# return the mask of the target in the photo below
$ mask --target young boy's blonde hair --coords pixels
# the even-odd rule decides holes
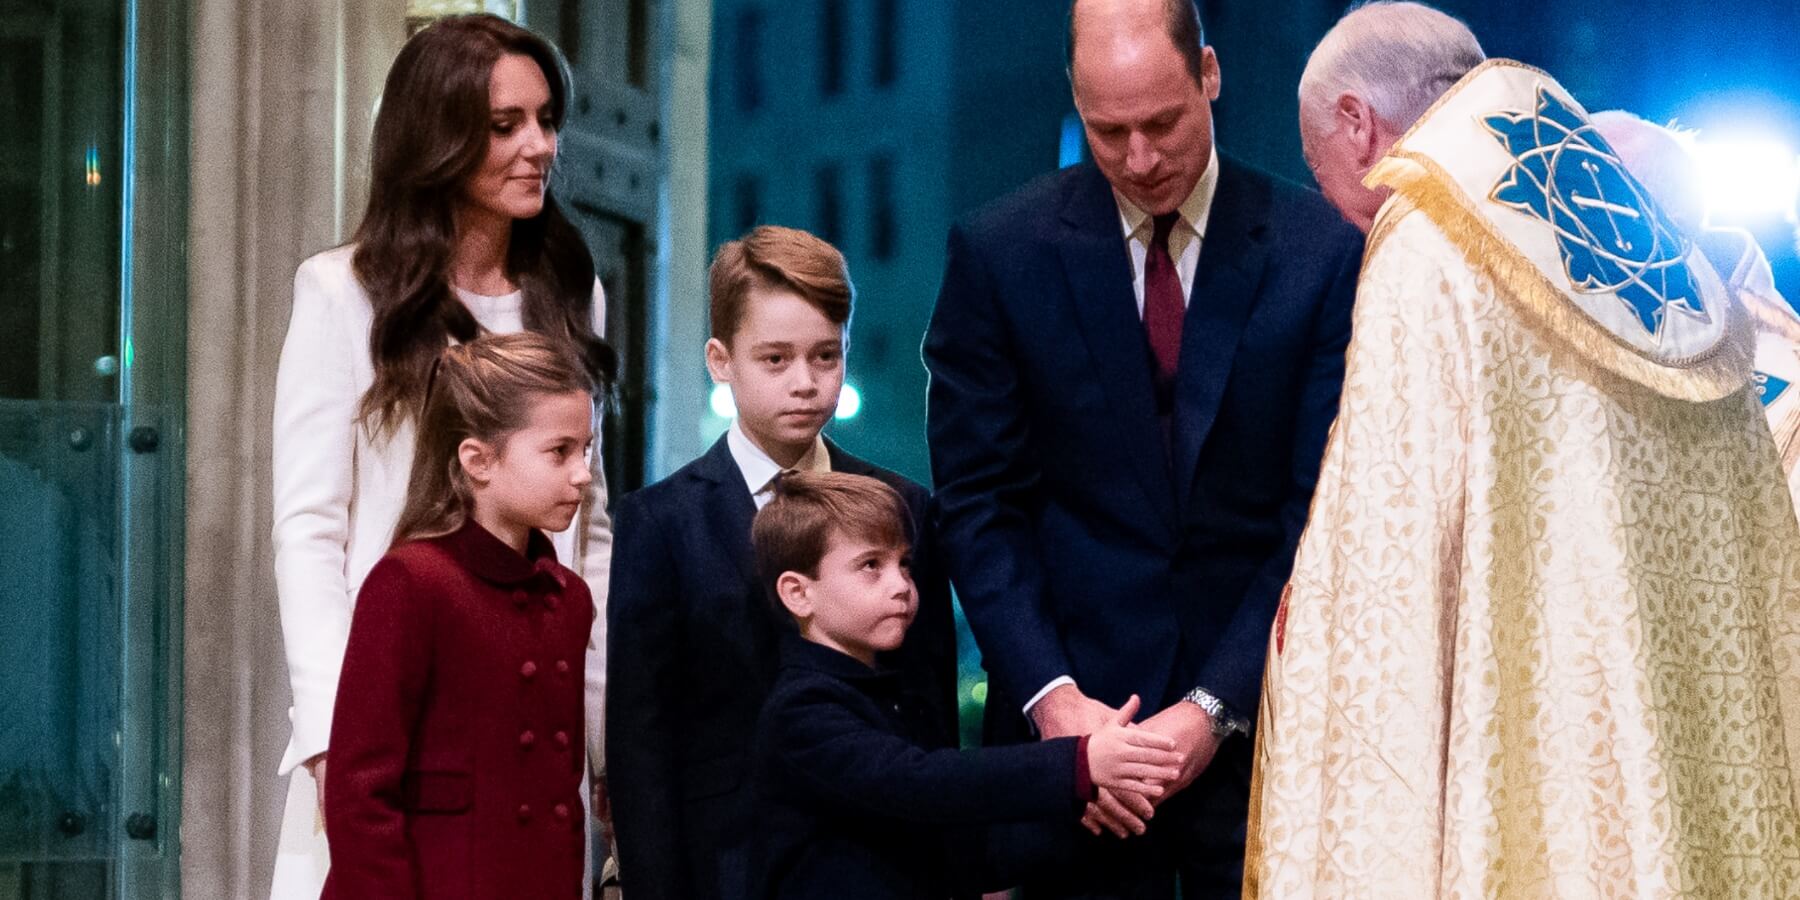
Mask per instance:
[[[786,289],[794,292],[835,325],[847,328],[852,313],[854,290],[843,255],[829,243],[803,230],[765,224],[719,247],[709,269],[710,336],[729,345],[743,321],[752,290]]]
[[[817,578],[821,561],[829,551],[833,540],[857,540],[881,547],[910,547],[914,527],[905,501],[892,487],[876,478],[853,474],[797,472],[781,475],[774,484],[773,497],[754,519],[751,535],[760,576],[773,599],[775,583],[783,573],[791,571]]]

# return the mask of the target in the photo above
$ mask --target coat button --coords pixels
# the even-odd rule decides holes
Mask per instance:
[[[559,730],[553,736],[555,742],[560,749],[567,749],[570,742],[568,732]]]
[[[519,673],[522,678],[526,680],[531,680],[535,675],[538,669],[537,664],[533,661],[525,661],[521,667]]]
[[[556,804],[553,809],[553,813],[558,820],[567,820],[569,816],[569,807],[565,804]]]
[[[559,676],[565,676],[569,674],[570,668],[569,663],[565,660],[558,660],[555,664],[555,670]]]
[[[519,735],[518,742],[520,747],[524,749],[529,749],[534,746],[536,740],[536,736],[534,732],[530,730],[525,730]]]
[[[525,607],[529,599],[527,592],[521,588],[513,592],[513,602],[516,607],[521,609]]]
[[[527,804],[521,804],[516,811],[517,819],[522,823],[529,822],[532,815],[532,808]]]

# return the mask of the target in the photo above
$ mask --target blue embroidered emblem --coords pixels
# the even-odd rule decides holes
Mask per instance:
[[[1535,111],[1507,111],[1484,117],[1482,122],[1516,160],[1492,192],[1491,199],[1548,223],[1554,230],[1568,279],[1577,290],[1587,293],[1615,293],[1651,337],[1660,339],[1668,310],[1671,306],[1706,323],[1707,311],[1686,261],[1692,246],[1624,167],[1612,148],[1578,113],[1539,85]]]
[[[1756,371],[1753,376],[1759,398],[1764,407],[1771,405],[1791,387],[1791,382],[1760,371]]]

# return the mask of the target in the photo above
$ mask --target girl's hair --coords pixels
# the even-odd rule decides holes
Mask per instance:
[[[480,14],[445,18],[409,38],[388,74],[372,135],[371,183],[368,205],[356,233],[352,268],[374,307],[369,346],[376,374],[360,405],[359,420],[373,432],[387,432],[414,413],[433,362],[450,340],[471,341],[480,330],[476,319],[452,291],[450,269],[457,238],[454,212],[465,183],[485,161],[490,141],[489,79],[496,62],[507,53],[527,56],[539,65],[549,85],[552,127],[561,130],[570,94],[566,65],[554,47],[539,36],[493,15]],[[546,187],[543,209],[536,217],[514,221],[504,268],[523,293],[523,325],[565,345],[599,385],[611,382],[616,370],[616,354],[594,334],[592,324],[595,269],[587,248]]]
[[[472,510],[473,492],[458,455],[461,443],[473,437],[503,452],[508,437],[527,424],[535,399],[578,391],[593,393],[594,384],[583,363],[574,358],[563,344],[531,331],[487,336],[443,349],[431,370],[404,505],[396,527],[394,544],[449,534],[461,528]]]

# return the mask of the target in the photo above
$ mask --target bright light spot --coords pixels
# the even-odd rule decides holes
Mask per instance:
[[[842,387],[835,415],[835,419],[844,420],[856,417],[860,412],[862,405],[862,399],[860,393],[856,387],[847,383]]]
[[[1796,199],[1800,192],[1800,158],[1793,149],[1780,141],[1765,138],[1715,139],[1703,137],[1694,148],[1701,167],[1709,224],[1736,224],[1779,217],[1791,221],[1795,218]]]
[[[1083,161],[1086,146],[1084,127],[1077,113],[1069,112],[1062,121],[1060,134],[1058,167],[1063,168],[1075,165]]]
[[[975,684],[970,690],[971,699],[979,703],[985,703],[987,699],[988,689],[988,685],[986,681],[982,681]]]
[[[714,415],[726,419],[734,418],[736,414],[735,404],[729,385],[725,384],[715,384],[710,392],[709,403],[710,409]]]

